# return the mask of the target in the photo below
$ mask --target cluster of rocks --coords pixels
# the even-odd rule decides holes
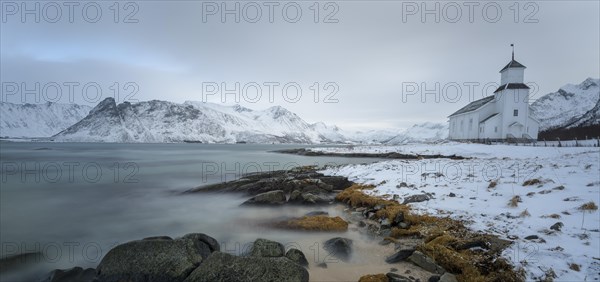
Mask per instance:
[[[165,237],[154,237],[128,242],[117,246],[108,252],[96,269],[83,269],[78,267],[67,270],[56,270],[50,273],[45,281],[56,282],[78,281],[83,282],[90,281],[109,282],[126,281],[130,282],[153,281],[178,282],[219,281],[308,281],[309,275],[306,269],[308,262],[302,252],[296,249],[291,249],[285,252],[284,246],[280,243],[263,239],[256,239],[247,255],[237,256],[226,253],[220,252],[220,246],[214,238],[201,233],[192,233],[176,239]]]
[[[327,204],[333,201],[337,192],[353,185],[346,177],[336,176],[326,176],[317,172],[314,167],[301,167],[290,170],[248,174],[240,179],[232,181],[211,185],[198,187],[185,192],[187,193],[226,192],[233,192],[242,193],[253,196],[242,205],[271,205],[294,204]]]
[[[400,212],[397,215],[391,222],[388,218],[384,217],[377,217],[377,212],[385,207],[382,205],[377,205],[371,208],[360,207],[349,210],[351,219],[357,221],[359,227],[364,227],[373,235],[387,237],[391,235],[391,231],[392,227],[396,227],[402,229],[407,229],[410,227],[410,223],[405,220],[404,213]]]

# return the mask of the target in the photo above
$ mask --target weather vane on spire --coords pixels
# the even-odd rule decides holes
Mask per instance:
[[[514,60],[514,44],[510,44],[510,45],[512,48],[512,60]]]

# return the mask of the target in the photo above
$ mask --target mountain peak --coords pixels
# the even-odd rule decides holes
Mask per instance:
[[[594,79],[590,77],[587,78],[587,79],[583,81],[580,85],[581,89],[587,90],[588,89],[591,87],[598,86],[600,79]]]

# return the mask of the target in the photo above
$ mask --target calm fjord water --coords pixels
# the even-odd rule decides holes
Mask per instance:
[[[238,195],[223,194],[217,195],[195,194],[183,195],[179,193],[194,187],[234,179],[246,172],[266,171],[289,168],[300,165],[326,165],[373,162],[377,159],[326,157],[309,157],[268,152],[273,150],[302,147],[304,145],[259,145],[249,144],[227,145],[203,144],[114,144],[92,143],[18,143],[0,142],[1,171],[0,206],[0,220],[1,254],[3,258],[23,253],[42,253],[37,258],[0,271],[3,281],[38,276],[52,269],[77,266],[95,267],[111,247],[127,241],[161,235],[176,237],[193,232],[202,232],[216,238],[228,253],[241,253],[248,243],[259,237],[276,240],[302,249],[312,263],[325,259],[319,244],[335,235],[275,231],[260,224],[274,218],[285,216],[299,216],[316,208],[308,207],[264,208],[238,206],[246,199]],[[332,206],[324,208],[334,215],[342,213],[341,207]],[[345,234],[358,240],[362,240],[358,234]]]

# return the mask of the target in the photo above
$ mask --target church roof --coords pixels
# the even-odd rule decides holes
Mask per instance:
[[[494,92],[495,93],[507,89],[530,89],[526,84],[522,83],[508,83],[498,87]]]
[[[460,114],[470,112],[475,110],[481,107],[494,99],[494,96],[492,95],[472,102],[468,104],[454,113],[449,116],[450,117]]]
[[[495,113],[491,115],[479,122],[482,123],[483,123],[488,120],[498,115],[498,113]]]
[[[509,68],[526,68],[525,66],[513,59],[504,67],[504,68],[499,71],[501,72]]]

